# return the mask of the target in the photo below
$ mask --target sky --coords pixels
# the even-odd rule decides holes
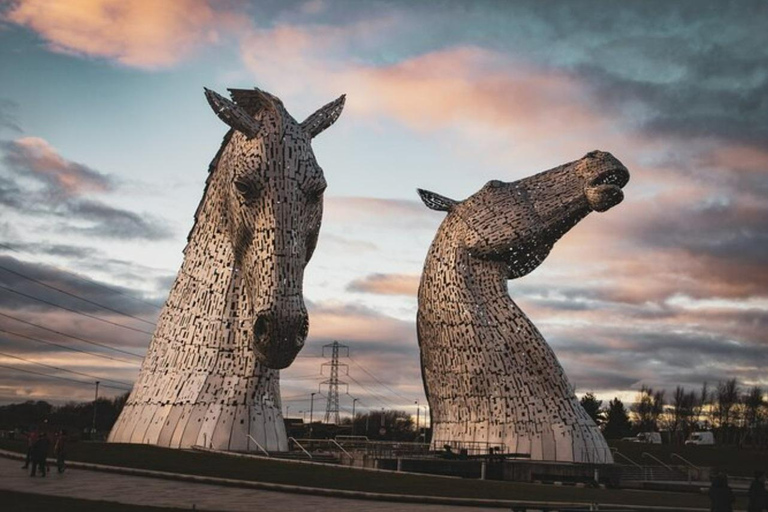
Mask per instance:
[[[424,208],[415,192],[420,187],[457,199],[468,197],[492,179],[513,181],[576,159],[595,149],[612,152],[632,173],[622,204],[603,214],[593,213],[557,243],[549,258],[530,275],[509,282],[509,293],[551,344],[579,395],[590,390],[606,402],[615,396],[631,402],[642,383],[669,392],[735,377],[743,387],[768,384],[768,31],[768,3],[761,1],[620,2],[444,1],[425,2],[176,0],[17,0],[0,2],[0,403],[42,399],[57,402],[92,399],[94,378],[102,379],[104,397],[122,393],[135,379],[156,318],[177,270],[210,163],[227,129],[207,106],[202,90],[258,87],[279,96],[297,121],[345,92],[348,100],[340,120],[312,142],[328,183],[320,241],[304,278],[310,320],[309,340],[296,362],[281,374],[287,415],[306,414],[310,393],[321,389],[322,346],[336,340],[349,346],[349,394],[341,397],[342,414],[349,413],[354,395],[359,410],[395,407],[415,413],[415,401],[424,406],[415,326],[417,285],[427,250],[444,214]],[[314,411],[326,407],[318,395]]]

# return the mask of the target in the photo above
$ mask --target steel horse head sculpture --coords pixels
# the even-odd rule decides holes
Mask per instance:
[[[173,447],[198,445],[235,450],[254,450],[258,445],[269,450],[287,450],[287,439],[281,413],[278,370],[290,365],[304,344],[308,329],[308,318],[303,299],[303,272],[318,242],[326,181],[310,147],[312,139],[335,122],[343,108],[345,96],[325,105],[301,123],[294,120],[277,97],[259,90],[230,89],[232,102],[207,88],[204,94],[217,116],[231,128],[210,166],[208,179],[184,253],[184,261],[163,309],[137,382],[108,440],[115,442],[145,443]]]
[[[429,208],[448,213],[429,250],[419,289],[417,326],[425,388],[432,414],[433,446],[440,447],[451,443],[502,447],[506,452],[527,453],[534,460],[604,463],[612,462],[612,455],[599,430],[580,405],[556,357],[538,330],[508,295],[507,281],[528,274],[543,262],[556,242],[591,211],[604,212],[621,202],[630,172],[611,154],[595,150],[578,160],[515,182],[491,181],[465,201],[457,201],[420,189],[419,194]]]
[[[270,94],[256,90],[231,90],[234,103],[206,88],[205,94],[212,108],[223,121],[233,128],[233,133],[219,160],[218,187],[221,193],[221,227],[229,236],[234,256],[234,264],[241,270],[253,306],[254,320],[253,329],[254,351],[261,356],[263,364],[270,368],[281,369],[288,367],[303,346],[308,332],[308,317],[303,298],[303,271],[317,244],[322,215],[323,199],[326,181],[311,149],[311,139],[335,122],[341,112],[345,101],[344,96],[325,106],[301,123],[297,123],[285,109],[281,101]]]

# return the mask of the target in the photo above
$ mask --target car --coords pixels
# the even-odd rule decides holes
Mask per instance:
[[[660,432],[642,432],[635,435],[637,436],[624,438],[622,440],[636,443],[655,444],[662,444],[662,440]]]
[[[685,445],[714,445],[715,441],[714,436],[712,432],[693,432],[685,442]]]

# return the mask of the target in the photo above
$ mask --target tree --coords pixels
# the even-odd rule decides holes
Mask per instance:
[[[708,384],[705,380],[703,384],[695,405],[694,416],[694,422],[698,424],[701,423],[703,417],[703,425],[706,430],[712,422],[711,419],[712,410],[711,403],[711,394],[708,388]]]
[[[695,392],[686,392],[684,387],[677,385],[673,398],[671,410],[671,420],[669,423],[669,429],[672,433],[673,439],[682,444],[690,432],[694,422],[694,416],[696,411],[697,397]]]
[[[598,400],[592,392],[587,392],[580,400],[580,404],[595,423],[596,425],[601,426],[605,421],[605,412],[601,409],[603,401],[602,400]]]
[[[630,435],[631,425],[629,414],[620,398],[615,398],[609,402],[606,417],[606,421],[603,428],[603,434],[608,439],[619,439]]]
[[[410,441],[414,439],[416,435],[414,423],[412,417],[407,412],[398,410],[386,410],[384,411],[372,411],[366,414],[357,414],[354,420],[354,430],[357,435],[363,435],[373,440],[385,440]]]
[[[743,437],[749,436],[752,446],[759,445],[759,437],[760,429],[765,420],[763,410],[766,403],[763,396],[764,392],[762,388],[756,385],[750,388],[743,398],[744,410],[744,428]]]
[[[715,406],[715,416],[717,420],[720,432],[720,443],[726,443],[730,441],[732,430],[735,425],[735,414],[739,399],[740,391],[735,378],[722,382],[718,382],[716,393],[717,402]]]
[[[657,431],[659,418],[664,411],[665,400],[664,400],[665,390],[655,391],[651,388],[643,384],[639,393],[638,392],[637,400],[632,409],[636,418],[636,427],[639,432],[646,432]]]

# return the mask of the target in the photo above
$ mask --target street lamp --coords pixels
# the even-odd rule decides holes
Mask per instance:
[[[355,435],[355,417],[356,419],[355,413],[355,409],[356,403],[358,400],[357,398],[353,398],[352,411],[352,435]]]

